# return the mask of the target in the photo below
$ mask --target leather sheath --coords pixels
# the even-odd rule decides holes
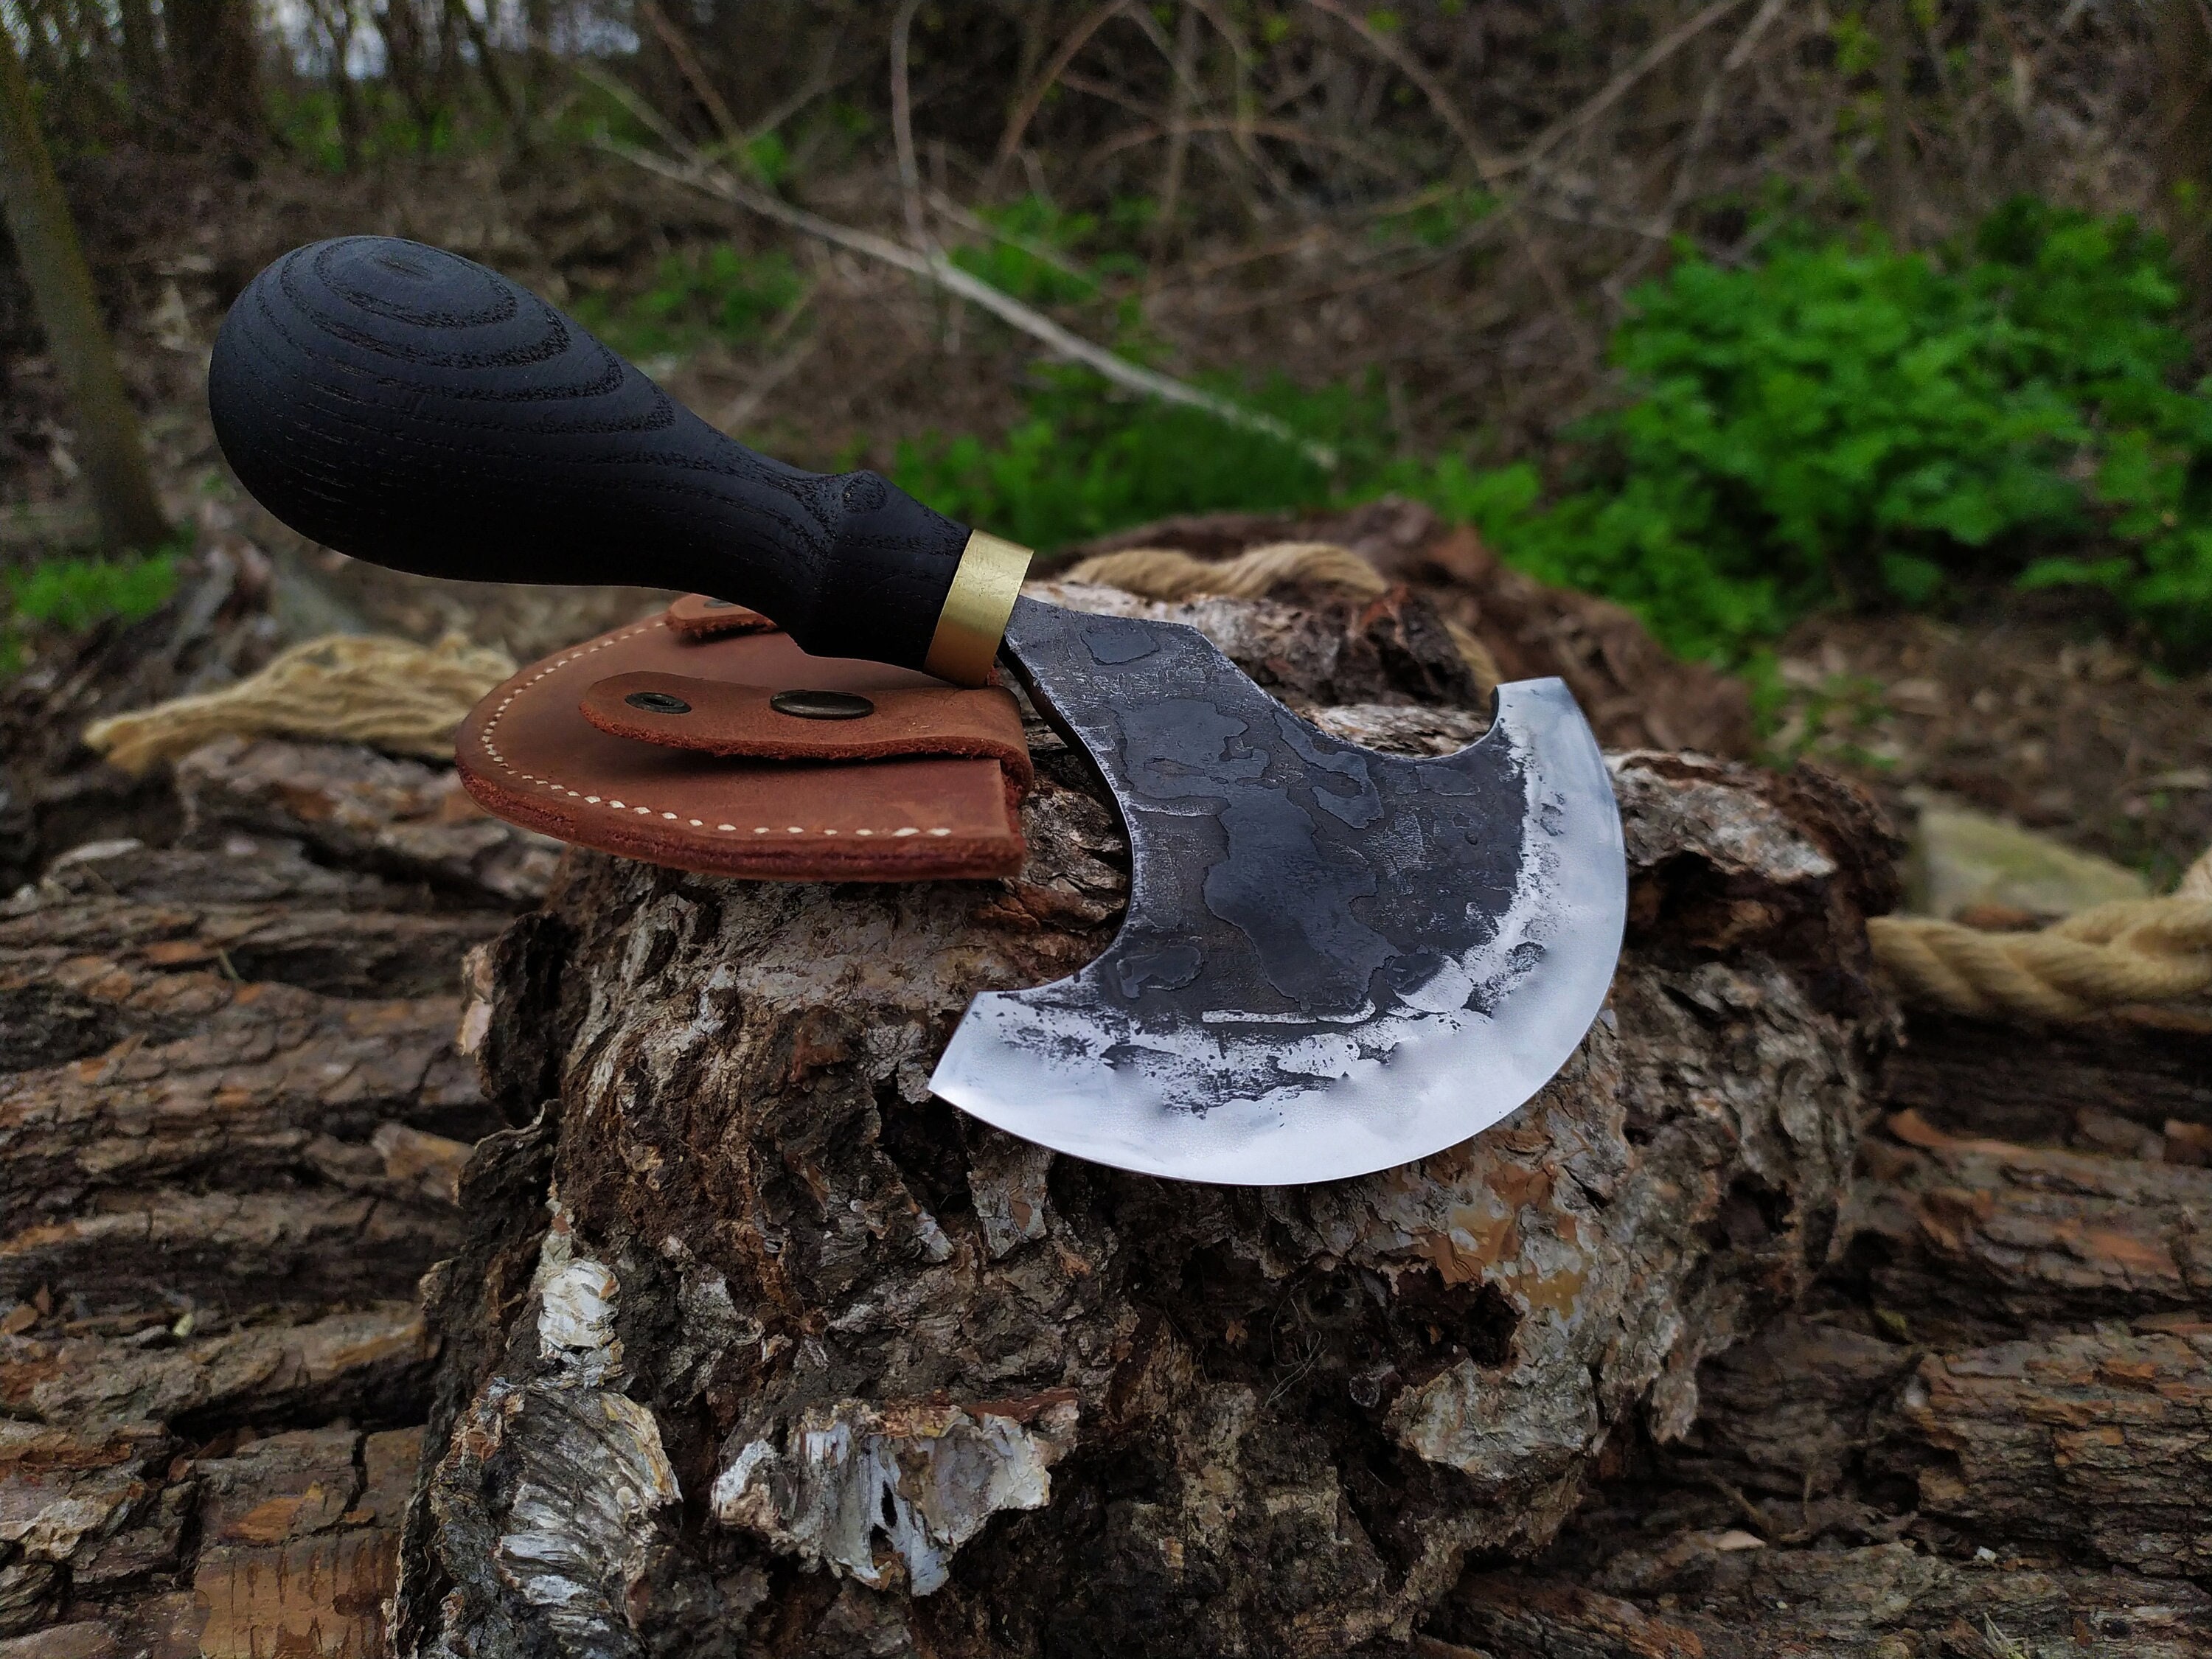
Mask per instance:
[[[957,689],[921,673],[855,659],[811,657],[757,614],[690,595],[664,611],[536,662],[486,696],[456,733],[456,763],[468,793],[495,816],[568,842],[674,868],[763,879],[895,881],[990,878],[1015,874],[1024,855],[1018,807],[1031,774],[1017,705],[1002,688]],[[859,718],[813,719],[777,711],[770,699],[792,690],[859,694],[872,706]]]

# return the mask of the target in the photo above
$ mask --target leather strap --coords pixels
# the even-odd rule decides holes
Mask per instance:
[[[641,671],[617,675],[592,683],[580,701],[580,712],[595,726],[615,736],[719,756],[772,760],[854,763],[908,756],[959,756],[994,758],[1006,768],[1018,799],[1032,781],[1032,767],[1016,702],[1004,689],[921,686],[884,689],[866,695],[872,712],[853,718],[818,719],[780,711],[772,705],[777,688]]]
[[[735,633],[777,631],[777,624],[767,616],[735,604],[702,594],[689,594],[672,601],[664,614],[671,632],[684,638],[705,639]]]
[[[1030,773],[1025,748],[1017,765],[998,744],[1020,729],[1004,692],[957,692],[921,674],[866,661],[809,657],[787,635],[728,614],[696,597],[684,602],[708,629],[686,636],[665,611],[533,663],[482,701],[457,734],[456,759],[470,794],[496,815],[567,841],[674,867],[770,880],[908,881],[1012,876],[1024,857],[1017,803]],[[812,747],[816,759],[760,758],[619,735],[585,717],[602,684],[633,678],[655,689],[708,687],[757,695],[765,686],[843,692],[896,710],[912,692],[972,699],[952,740],[922,753],[846,761],[822,753],[822,748],[851,744],[850,727],[867,723],[773,719],[792,728],[775,753]],[[616,697],[626,717],[641,714]]]

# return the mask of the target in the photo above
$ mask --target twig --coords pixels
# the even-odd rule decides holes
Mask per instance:
[[[1486,183],[1502,174],[1506,167],[1484,143],[1448,91],[1402,43],[1337,0],[1305,0],[1308,4],[1343,23],[1413,83],[1459,140]]]
[[[942,192],[933,190],[927,194],[929,205],[937,215],[975,234],[1026,253],[1042,263],[1086,283],[1096,283],[1092,275],[1058,249],[1040,240],[1008,230],[978,216]]]
[[[816,338],[803,339],[773,360],[722,410],[714,422],[718,428],[732,435],[752,416],[769,394],[803,364],[819,344]]]
[[[1285,291],[1265,292],[1219,304],[1182,307],[1187,311],[1216,320],[1290,306],[1306,307],[1323,300],[1340,297],[1385,283],[1401,281],[1465,252],[1477,238],[1463,238],[1444,247],[1425,251],[1409,262],[1375,270],[1360,272]]]
[[[986,196],[994,192],[998,179],[1006,162],[1013,156],[1029,125],[1057,79],[1097,31],[1127,6],[1129,0],[1109,0],[1087,15],[1071,29],[1051,59],[1012,112],[985,183]]]
[[[670,54],[685,80],[704,104],[723,140],[734,147],[743,143],[743,133],[729,108],[689,44],[655,0],[637,0],[637,8]]]
[[[1403,172],[1395,164],[1350,141],[1285,124],[1266,120],[1241,122],[1232,118],[1185,118],[1180,125],[1185,133],[1210,132],[1241,133],[1277,138],[1299,145],[1336,152],[1390,178],[1403,179]],[[1085,156],[1086,166],[1123,150],[1171,136],[1171,130],[1158,124],[1149,127],[1130,129],[1100,142]],[[1096,83],[1086,83],[1081,76],[1064,76],[1065,84],[1092,91]],[[1139,107],[1132,100],[1127,100],[1129,107]]]
[[[1188,166],[1194,107],[1200,96],[1194,68],[1198,42],[1198,14],[1187,7],[1179,13],[1177,31],[1171,58],[1176,82],[1170,92],[1168,126],[1169,152],[1163,173],[1158,214],[1153,224],[1154,271],[1174,239],[1174,223],[1182,204],[1182,194]]]
[[[902,0],[893,21],[890,52],[891,114],[902,193],[910,241],[916,248],[927,250],[933,246],[927,224],[912,131],[908,52],[912,22],[921,0]]]
[[[1295,447],[1324,470],[1334,470],[1338,459],[1334,448],[1304,437],[1278,419],[1133,362],[1068,331],[1055,321],[953,264],[940,249],[915,250],[868,231],[836,223],[754,188],[691,150],[678,162],[610,137],[597,139],[597,147],[665,178],[727,201],[793,228],[929,280],[980,307],[1056,352],[1128,390],[1205,410],[1229,424],[1267,435]]]
[[[1532,167],[1565,138],[1582,130],[1681,47],[1723,16],[1745,3],[1747,0],[1714,0],[1707,6],[1657,40],[1589,100],[1549,128],[1505,164],[1515,170]]]
[[[1255,166],[1260,164],[1249,125],[1255,112],[1251,79],[1251,48],[1243,31],[1219,13],[1215,0],[1187,0],[1219,34],[1231,54],[1233,68],[1232,106],[1237,125],[1232,130],[1237,149]]]
[[[1444,88],[1404,45],[1336,0],[1307,0],[1307,3],[1339,20],[1413,83],[1460,140],[1486,185],[1501,178],[1507,169],[1487,147]],[[1580,346],[1585,359],[1595,359],[1598,343],[1584,325],[1556,268],[1531,234],[1517,200],[1504,196],[1502,206],[1516,242]]]
[[[744,135],[744,142],[749,143],[773,131],[842,79],[850,79],[850,75],[833,78],[830,72],[836,56],[836,40],[834,36],[826,39],[816,70],[806,83],[793,94],[770,108]]]
[[[1158,19],[1146,7],[1138,7],[1127,13],[1170,68],[1177,88],[1193,102],[1204,100],[1206,89],[1197,79],[1194,65],[1176,43],[1170,40]],[[1255,146],[1244,159],[1262,175],[1281,200],[1298,205],[1300,198],[1291,184]],[[1245,190],[1248,202],[1257,216],[1259,210],[1257,197],[1248,182],[1233,167],[1224,167],[1224,176]],[[1186,9],[1180,16],[1186,24],[1193,14]],[[1186,131],[1190,130],[1187,106],[1183,112]],[[1174,131],[1173,100],[1168,127]]]
[[[1672,235],[1675,223],[1694,191],[1697,168],[1716,126],[1727,79],[1743,67],[1770,25],[1787,8],[1790,0],[1765,0],[1728,53],[1704,92],[1695,122],[1685,146],[1667,202],[1649,228],[1653,244],[1639,249],[1626,264],[1606,283],[1609,295],[1617,305],[1628,285],[1638,277]]]
[[[687,151],[690,147],[679,131],[653,106],[619,80],[600,70],[587,59],[577,58],[572,64],[575,73],[612,97],[674,150]]]

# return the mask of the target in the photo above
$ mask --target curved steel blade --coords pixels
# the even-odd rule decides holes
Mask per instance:
[[[1458,754],[1434,759],[1382,754],[1328,736],[1269,697],[1195,629],[1079,612],[1022,599],[1006,643],[1042,712],[1096,761],[1121,811],[1133,858],[1128,915],[1111,947],[1076,975],[1036,988],[977,995],[931,1079],[937,1095],[1014,1134],[1092,1161],[1170,1177],[1251,1186],[1300,1183],[1361,1175],[1431,1153],[1480,1132],[1528,1100],[1571,1054],[1603,1002],[1618,955],[1626,910],[1625,863],[1619,813],[1595,740],[1564,684],[1553,678],[1501,685],[1492,729]]]

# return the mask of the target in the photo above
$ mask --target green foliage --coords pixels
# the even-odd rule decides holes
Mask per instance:
[[[1044,550],[1171,514],[1223,510],[1284,510],[1324,503],[1331,495],[1331,478],[1302,452],[1270,436],[1231,427],[1203,410],[1123,394],[1084,370],[1049,370],[1030,393],[1027,416],[994,447],[968,436],[901,444],[892,475],[902,487],[954,516]],[[1279,381],[1247,400],[1308,435],[1364,451],[1376,422],[1363,400],[1342,392],[1307,393]]]
[[[780,135],[771,131],[756,137],[744,143],[739,159],[745,171],[756,179],[772,188],[780,186],[788,179],[793,166],[789,149]]]
[[[957,248],[949,255],[953,263],[1012,296],[1032,304],[1073,304],[1097,297],[1103,277],[1138,273],[1141,264],[1126,252],[1107,251],[1085,258],[1081,250],[1101,240],[1099,218],[1088,213],[1067,213],[1038,196],[1028,195],[1002,208],[984,210],[980,216],[990,231],[990,240],[981,246]],[[1110,228],[1123,237],[1133,235],[1151,222],[1157,206],[1147,198],[1117,198],[1109,210]]]
[[[1734,659],[1808,611],[1837,601],[1929,606],[1968,584],[2082,585],[2101,589],[2179,647],[2212,646],[2212,505],[2201,478],[2212,450],[2212,404],[2171,384],[2187,348],[2172,318],[2179,298],[2160,243],[2125,220],[2100,221],[2016,201],[1986,222],[1972,244],[1942,259],[1838,243],[1784,248],[1760,267],[1730,271],[1693,259],[1637,294],[1612,350],[1632,400],[1583,424],[1576,486],[1547,509],[1499,496],[1483,527],[1510,559],[1547,579],[1608,594],[1636,608],[1678,652]]]
[[[20,662],[22,636],[34,627],[80,634],[106,620],[137,621],[158,610],[175,591],[176,574],[173,554],[164,551],[111,559],[97,556],[48,558],[3,574],[9,613],[0,627],[0,674],[12,673]]]
[[[442,106],[432,112],[427,125],[417,118],[395,88],[386,82],[366,80],[355,82],[357,159],[365,163],[405,155],[445,155],[457,149],[461,140],[452,108]],[[348,163],[341,108],[336,94],[327,87],[310,86],[297,89],[280,88],[271,93],[269,103],[271,121],[284,147],[322,171],[335,174],[345,172]]]
[[[772,320],[798,300],[805,284],[787,257],[779,251],[748,257],[726,243],[671,254],[660,262],[653,287],[617,304],[601,294],[580,296],[571,307],[580,320],[628,356],[650,357],[692,349],[710,337],[738,345],[757,336]]]
[[[2162,243],[2127,220],[2097,220],[2021,200],[1994,214],[1969,241],[1937,257],[1897,253],[1877,243],[1780,241],[1764,265],[1730,270],[1692,258],[1637,294],[1612,345],[1624,398],[1574,430],[1573,459],[1549,500],[1537,467],[1395,458],[1381,400],[1357,392],[1301,392],[1279,383],[1249,400],[1343,454],[1334,477],[1289,447],[1182,408],[1125,398],[1085,375],[1062,373],[1039,384],[1024,420],[996,447],[966,438],[902,446],[899,480],[941,507],[1047,550],[1171,513],[1285,509],[1401,492],[1476,527],[1505,558],[1532,574],[1626,603],[1677,653],[1754,667],[1762,646],[1808,611],[1840,603],[1936,608],[1996,585],[2091,588],[2186,656],[2212,649],[2212,396],[2173,383],[2188,349],[2174,319],[2179,295]],[[1089,229],[1033,217],[1027,228],[1073,242]]]
[[[1450,245],[1466,231],[1491,215],[1497,209],[1497,198],[1480,187],[1468,186],[1438,194],[1378,221],[1372,235],[1377,242],[1413,242],[1439,250]]]
[[[173,556],[167,551],[110,559],[102,556],[50,558],[5,575],[11,611],[16,618],[69,632],[82,632],[106,620],[138,621],[161,607],[174,591],[176,574]]]

